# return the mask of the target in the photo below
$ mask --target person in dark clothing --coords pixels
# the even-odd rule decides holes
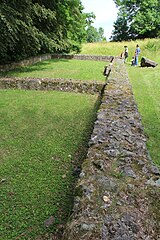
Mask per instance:
[[[124,46],[125,50],[124,51],[124,61],[125,63],[128,57],[128,47],[126,46]]]

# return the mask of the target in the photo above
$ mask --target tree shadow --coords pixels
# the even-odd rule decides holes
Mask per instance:
[[[7,71],[5,72],[0,72],[0,76],[4,77],[8,76],[12,76],[12,73],[30,73],[36,71],[46,71],[47,69],[51,69],[51,67],[48,67],[53,65],[53,63],[57,64],[58,63],[64,63],[69,62],[70,59],[51,59],[49,60],[48,60],[40,62],[30,65],[26,66],[18,67],[16,69]]]

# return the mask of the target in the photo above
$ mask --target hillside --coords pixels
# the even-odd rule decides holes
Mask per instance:
[[[139,45],[141,49],[141,56],[145,56],[148,58],[150,58],[160,63],[160,39],[147,39],[143,40],[139,40],[126,42],[107,42],[95,43],[91,43],[83,44],[82,47],[81,54],[88,54],[107,55],[120,56],[120,55],[124,50],[124,46],[127,45],[129,50],[129,56],[128,60],[131,60],[132,56],[134,55],[136,44],[140,44]]]

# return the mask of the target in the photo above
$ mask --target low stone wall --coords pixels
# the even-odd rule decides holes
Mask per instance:
[[[27,59],[21,61],[8,64],[2,65],[0,65],[0,71],[4,72],[7,71],[15,69],[15,68],[25,66],[34,64],[38,62],[44,61],[45,60],[50,59],[52,58],[51,54],[46,54],[48,55],[43,55],[34,57]]]
[[[66,230],[62,239],[69,240],[137,240],[143,239],[146,240],[156,240],[160,239],[159,230],[159,203],[160,195],[158,188],[160,185],[159,171],[153,164],[148,154],[146,147],[146,139],[144,134],[140,116],[136,105],[126,72],[125,67],[122,60],[116,59],[108,79],[108,82],[105,88],[101,106],[98,112],[92,136],[89,145],[87,157],[83,164],[79,179],[75,189],[75,201],[72,215],[70,220],[67,225]]]
[[[18,67],[21,67],[31,65],[36,63],[39,62],[53,58],[60,59],[60,58],[69,59],[86,60],[103,61],[112,62],[114,58],[113,56],[109,56],[91,55],[85,55],[77,54],[73,55],[69,54],[45,54],[47,55],[43,55],[34,57],[24,60],[17,62],[12,63],[3,65],[0,65],[0,71],[3,72],[15,69]]]
[[[89,55],[77,54],[73,55],[69,54],[54,54],[53,53],[52,58],[60,59],[58,58],[70,59],[85,60],[101,61],[112,62],[114,58],[113,56],[99,55]]]
[[[76,81],[64,79],[50,79],[46,78],[46,79],[39,78],[33,79],[35,78],[18,78],[12,77],[8,78],[2,77],[0,79],[0,89],[15,89],[34,90],[55,90],[59,91],[72,92],[85,93],[94,94],[101,93],[104,87],[105,83],[99,83],[95,81],[89,82],[80,81]]]

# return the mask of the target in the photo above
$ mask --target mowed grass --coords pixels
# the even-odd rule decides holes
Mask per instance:
[[[103,74],[104,66],[108,63],[99,61],[80,60],[76,60],[70,59],[72,60],[62,59],[50,59],[52,60],[47,60],[30,66],[24,67],[19,68],[15,70],[0,74],[2,76],[6,76],[24,77],[45,78],[61,78],[77,80],[90,81],[94,81],[92,80],[103,82],[101,81],[105,81],[105,78]]]
[[[131,82],[135,98],[138,105],[139,112],[141,113],[143,125],[144,125],[144,129],[148,139],[147,143],[148,149],[152,158],[156,164],[157,163],[160,167],[160,61],[159,60],[159,65],[155,68],[148,68],[132,67],[128,66],[127,69],[129,74],[129,78]]]
[[[29,91],[15,90],[0,90],[1,123],[0,130],[1,134],[0,153],[1,157],[0,164],[0,206],[1,211],[0,224],[0,239],[6,240],[13,239],[36,239],[37,236],[41,236],[45,239],[50,239],[50,233],[54,233],[56,230],[61,229],[66,222],[72,207],[74,180],[73,172],[74,164],[76,167],[85,156],[88,141],[96,114],[96,106],[97,96],[80,94],[56,92]],[[45,221],[51,217],[51,226],[47,227]]]

